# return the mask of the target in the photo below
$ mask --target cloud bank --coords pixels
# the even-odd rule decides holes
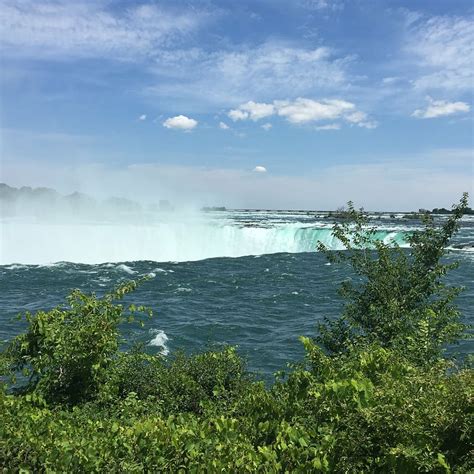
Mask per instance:
[[[408,32],[406,50],[413,55],[420,70],[420,74],[414,81],[415,88],[423,90],[433,90],[468,91],[472,90],[474,75],[473,61],[474,55],[474,20],[471,14],[464,17],[444,15],[428,18],[422,17],[412,22]]]
[[[352,56],[342,56],[327,47],[310,48],[272,39],[256,45],[235,45],[209,52],[197,47],[169,51],[161,50],[149,66],[150,71],[155,75],[157,84],[147,87],[145,94],[150,97],[158,97],[162,100],[213,107],[220,106],[227,107],[233,103],[243,103],[254,100],[259,103],[267,103],[277,90],[282,96],[291,97],[324,91],[345,90],[351,82],[346,69],[353,60]],[[254,109],[252,119],[258,117],[259,111]],[[260,113],[266,114],[269,110],[262,110]]]
[[[344,100],[336,99],[323,99],[319,101],[301,97],[294,100],[275,100],[271,103],[257,103],[252,101],[242,104],[237,108],[229,111],[228,115],[233,121],[246,120],[250,120],[255,121],[275,115],[282,117],[292,124],[305,124],[313,122],[326,121],[332,121],[338,119],[366,128],[377,128],[377,122],[373,120],[369,119],[368,115],[364,112],[357,110],[355,104]],[[333,125],[331,128],[336,129]]]
[[[197,29],[205,21],[206,13],[196,9],[180,11],[166,9],[154,3],[132,5],[125,8],[113,8],[109,2],[12,0],[3,0],[0,5],[0,43],[3,48],[2,54],[40,58],[53,58],[57,60],[69,60],[73,57],[80,58],[100,58],[129,60],[151,55],[158,49],[165,47],[172,42],[176,43],[188,33]]]

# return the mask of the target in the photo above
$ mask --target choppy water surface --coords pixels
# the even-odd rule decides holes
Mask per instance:
[[[126,261],[114,260],[90,264],[81,262],[81,249],[87,263],[90,234],[82,239],[76,235],[74,242],[77,258],[75,263],[50,261],[32,265],[28,260],[5,254],[13,248],[4,244],[14,230],[10,222],[7,238],[3,227],[2,260],[5,265],[0,266],[0,339],[8,339],[20,331],[23,324],[11,319],[19,312],[48,309],[64,302],[64,298],[73,287],[102,294],[122,281],[148,274],[153,277],[129,297],[130,301],[151,306],[156,314],[143,328],[127,330],[127,341],[138,340],[150,344],[150,348],[165,354],[178,350],[198,351],[211,344],[238,344],[241,353],[248,357],[250,367],[266,376],[285,367],[287,361],[297,361],[303,353],[297,336],[314,334],[316,324],[325,316],[337,316],[342,308],[335,289],[341,281],[351,276],[348,267],[328,264],[323,255],[313,251],[319,239],[337,248],[330,234],[330,222],[313,214],[248,212],[222,213],[210,223],[189,223],[187,229],[191,236],[185,235],[184,228],[174,236],[181,239],[172,250],[172,256],[179,256],[179,247],[183,248],[182,254],[189,258],[163,258],[161,262],[152,257]],[[451,251],[447,259],[459,259],[462,265],[447,278],[450,283],[467,287],[457,301],[467,322],[474,323],[474,254],[467,245],[474,240],[474,221],[467,219],[454,244],[465,249]],[[133,237],[128,243],[129,248],[140,247],[140,257],[146,257],[147,248],[172,248],[170,233],[160,234],[158,224],[145,231],[143,237],[133,225]],[[417,227],[417,223],[399,219],[391,219],[387,216],[376,223],[380,229],[378,237],[403,243],[404,234]],[[108,227],[107,234],[118,257],[127,252],[124,234],[114,236]],[[200,247],[192,239],[192,233],[207,226],[206,235],[211,241]],[[472,342],[466,340],[457,349],[463,352],[472,352]],[[231,240],[212,247],[212,232],[218,234],[217,238]],[[43,236],[48,224],[41,223],[36,233]],[[27,238],[34,240],[35,226],[29,223],[33,235]],[[122,230],[128,239],[127,226],[121,224]],[[231,250],[240,248],[245,257]],[[193,248],[185,248],[187,241],[192,242]],[[47,252],[54,252],[54,240]],[[62,241],[60,252],[68,245]],[[168,223],[168,230],[177,228]],[[215,254],[205,257],[212,249]],[[206,239],[198,236],[200,243]],[[153,240],[148,234],[153,231]]]

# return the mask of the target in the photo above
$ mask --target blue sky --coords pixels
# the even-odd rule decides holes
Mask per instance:
[[[117,194],[146,201],[167,198],[175,202],[264,208],[335,208],[350,199],[370,209],[405,209],[451,205],[464,190],[473,191],[473,135],[474,7],[464,0],[435,1],[343,0],[163,1],[159,2],[2,0],[0,6],[1,78],[1,179],[13,185],[53,186],[64,193],[78,189],[98,195]]]

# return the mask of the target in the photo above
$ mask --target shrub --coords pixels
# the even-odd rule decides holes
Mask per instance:
[[[26,313],[25,317],[28,323],[28,332],[13,339],[6,348],[2,358],[10,373],[21,371],[28,377],[28,384],[22,390],[40,395],[50,401],[73,404],[89,400],[96,396],[117,354],[122,339],[119,335],[119,325],[126,321],[132,322],[137,314],[145,313],[151,316],[151,312],[148,308],[131,305],[126,309],[116,302],[135,289],[138,283],[133,281],[118,287],[116,290],[100,299],[93,294],[89,296],[77,290],[72,291],[67,300],[67,306],[55,308],[48,312],[40,311],[35,314]]]
[[[218,351],[209,351],[195,355],[187,356],[182,352],[169,359],[148,355],[139,347],[128,353],[122,353],[116,360],[114,365],[108,372],[108,379],[106,384],[103,388],[102,401],[106,403],[118,399],[125,399],[131,392],[140,400],[147,400],[152,402],[154,409],[158,409],[163,414],[173,414],[185,412],[202,413],[205,405],[211,403],[216,403],[222,408],[236,398],[241,391],[251,382],[242,360],[237,354],[235,348],[228,347]]]
[[[334,321],[327,320],[319,327],[320,333],[318,340],[328,351],[336,353],[348,350],[352,345],[376,342],[384,347],[397,348],[421,364],[428,363],[439,357],[446,344],[458,340],[465,328],[460,319],[460,313],[453,301],[462,289],[445,286],[443,279],[447,272],[456,267],[457,263],[446,264],[441,259],[445,254],[448,243],[459,227],[459,222],[467,206],[469,196],[465,193],[458,205],[454,206],[451,216],[440,228],[436,228],[430,215],[425,215],[425,229],[409,235],[410,250],[402,249],[394,242],[385,242],[373,239],[377,229],[369,226],[368,216],[362,210],[357,211],[350,201],[345,221],[334,224],[333,233],[342,243],[346,250],[338,252],[330,252],[323,244],[319,244],[319,249],[325,252],[331,261],[348,262],[358,277],[355,283],[349,279],[341,285],[340,294],[347,301],[342,317]]]

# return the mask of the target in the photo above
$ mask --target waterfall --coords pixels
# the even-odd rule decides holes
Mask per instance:
[[[310,225],[299,222],[274,224],[266,226],[253,225],[249,226],[229,222],[207,221],[183,221],[144,223],[36,223],[24,221],[2,221],[0,239],[0,264],[22,263],[31,264],[42,264],[61,261],[84,263],[116,262],[144,260],[165,261],[189,261],[217,257],[235,257],[285,252],[293,253],[315,251],[319,241],[331,249],[341,249],[341,244],[332,234],[330,227],[325,223]],[[379,230],[374,238],[403,244],[404,231]]]

